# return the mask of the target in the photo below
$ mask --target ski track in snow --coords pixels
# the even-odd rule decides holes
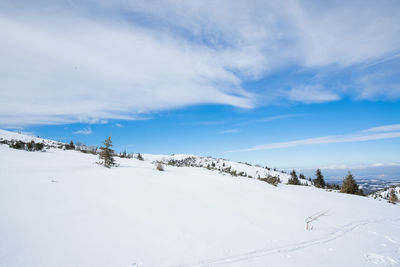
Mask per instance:
[[[320,238],[292,244],[275,248],[260,249],[247,252],[242,254],[226,257],[211,259],[204,260],[196,263],[190,264],[185,264],[175,265],[171,267],[186,267],[209,266],[213,266],[231,264],[240,262],[244,262],[252,259],[280,253],[286,253],[300,250],[320,244],[325,244],[337,239],[358,228],[358,227],[366,225],[372,223],[378,223],[384,221],[400,221],[400,218],[396,219],[387,219],[375,220],[371,219],[358,221],[344,225],[340,229],[333,231],[324,237]]]

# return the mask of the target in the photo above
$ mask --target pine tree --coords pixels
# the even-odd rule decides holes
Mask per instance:
[[[305,175],[301,173],[300,175],[299,173],[299,179],[304,179],[305,181],[306,177],[304,176]]]
[[[398,198],[394,189],[392,188],[389,192],[389,197],[388,201],[393,204],[397,204],[395,203],[398,202]]]
[[[104,146],[106,147],[100,147],[101,151],[102,150],[99,156],[100,160],[102,160],[101,164],[102,164],[107,168],[109,168],[116,165],[113,156],[114,150],[111,149],[112,145],[111,137],[110,137],[104,141]]]
[[[323,188],[325,187],[325,183],[324,178],[322,174],[320,169],[317,169],[316,172],[316,180],[315,178],[314,183],[315,187],[319,188]]]
[[[363,193],[361,189],[360,190],[351,172],[348,172],[348,175],[344,178],[340,191],[342,193],[352,194],[356,194],[363,195]]]
[[[300,185],[300,182],[296,173],[295,170],[292,170],[291,174],[290,172],[291,178],[288,180],[288,184],[299,185]]]

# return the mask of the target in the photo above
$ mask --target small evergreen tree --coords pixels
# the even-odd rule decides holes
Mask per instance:
[[[296,173],[295,170],[292,170],[291,174],[290,172],[291,178],[289,178],[288,183],[288,184],[299,185],[300,185],[300,182]]]
[[[102,164],[107,168],[109,168],[116,165],[113,156],[114,150],[111,149],[112,145],[111,137],[110,137],[104,141],[104,147],[100,147],[101,151],[102,150],[99,155],[100,160],[102,160],[101,164]]]
[[[305,181],[306,177],[304,176],[305,175],[301,173],[300,175],[299,173],[299,179],[304,179]]]
[[[66,149],[69,150],[74,150],[75,149],[75,145],[73,141],[71,140],[69,144],[66,145]]]
[[[325,187],[325,183],[324,178],[320,169],[317,169],[316,172],[316,180],[315,178],[314,183],[315,187],[319,188],[323,188]]]
[[[354,194],[364,195],[362,190],[360,189],[359,188],[351,172],[348,172],[347,176],[344,178],[340,191],[341,193]]]
[[[138,152],[137,159],[143,161],[144,159],[140,153],[139,154]]]
[[[397,204],[395,203],[398,202],[398,198],[394,189],[392,188],[389,192],[389,197],[388,201],[393,204]]]

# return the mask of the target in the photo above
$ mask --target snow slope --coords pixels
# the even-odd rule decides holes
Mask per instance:
[[[33,136],[17,132],[9,131],[1,129],[0,130],[0,141],[5,140],[19,140],[24,142],[28,142],[33,141],[37,143],[43,143],[46,145],[50,145],[54,146],[58,145],[62,145],[63,143],[51,140]]]
[[[261,181],[244,177],[233,177],[203,168],[166,166],[166,172],[157,171],[150,156],[144,154],[145,162],[134,159],[117,159],[121,167],[107,169],[95,163],[99,159],[94,155],[56,149],[51,149],[46,152],[30,152],[12,149],[5,145],[0,145],[0,266],[60,267],[101,266],[292,266],[400,266],[400,206],[368,198],[325,191],[311,187],[286,185],[280,184],[276,187]],[[325,210],[327,214],[312,224],[313,230],[305,230],[305,217]]]
[[[241,173],[247,177],[254,178],[264,178],[268,176],[275,176],[280,178],[281,182],[287,183],[290,176],[289,174],[251,165],[247,163],[243,163],[235,162],[224,159],[218,159],[210,157],[204,157],[193,155],[182,154],[168,155],[142,154],[146,159],[154,162],[159,161],[163,162],[167,165],[169,160],[179,160],[183,161],[189,157],[192,161],[191,167],[206,167],[214,164],[213,171],[223,171],[223,169],[229,168],[239,174]],[[32,141],[45,144],[53,148],[59,148],[64,146],[66,144],[55,141],[32,136],[20,133],[8,131],[0,129],[0,142],[4,140],[13,141],[19,140],[26,143]],[[96,147],[90,146],[79,146],[79,150],[87,150],[96,151]],[[301,183],[311,185],[311,182],[300,178]]]
[[[192,159],[192,163],[191,166],[196,167],[203,167],[212,166],[213,163],[215,167],[210,168],[216,171],[222,170],[229,167],[232,171],[236,171],[237,175],[241,173],[247,177],[252,178],[264,178],[268,176],[275,176],[280,178],[283,183],[287,183],[290,176],[289,174],[278,171],[269,170],[265,168],[254,166],[249,164],[236,162],[223,159],[218,159],[210,157],[205,157],[193,155],[180,154],[170,155],[161,155],[143,154],[143,158],[153,161],[160,161],[166,164],[171,160],[179,160]],[[306,183],[310,185],[312,183],[304,179],[299,179],[302,184]]]

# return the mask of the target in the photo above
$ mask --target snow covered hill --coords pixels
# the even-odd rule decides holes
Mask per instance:
[[[218,171],[224,174],[230,174],[234,176],[239,176],[251,178],[264,178],[269,176],[278,177],[283,183],[287,183],[290,176],[286,173],[281,171],[269,169],[258,166],[254,166],[247,163],[243,163],[235,162],[224,159],[218,159],[210,157],[205,157],[193,155],[178,154],[172,155],[163,155],[143,154],[146,160],[163,162],[164,164],[185,167],[201,167],[209,169],[209,170]],[[46,148],[55,148],[64,149],[66,144],[55,141],[27,135],[20,133],[12,132],[0,129],[0,143],[5,140],[9,142],[22,141],[26,143],[33,141],[44,143]],[[86,150],[96,151],[96,147],[82,147],[81,145],[80,150]],[[302,179],[299,180],[303,184],[312,185],[309,181]]]
[[[398,199],[400,199],[400,185],[395,185],[391,186],[381,190],[379,190],[368,195],[368,197],[380,200],[386,200],[386,201],[390,198],[390,194],[392,190],[393,190]]]
[[[209,169],[209,170],[218,171],[223,174],[230,174],[234,176],[239,176],[251,178],[261,178],[270,176],[279,177],[282,183],[287,183],[290,175],[281,171],[272,170],[258,166],[254,166],[247,163],[243,163],[231,161],[224,159],[218,159],[210,157],[206,157],[191,155],[180,154],[172,155],[159,155],[143,154],[144,158],[154,161],[160,161],[167,165],[170,165],[182,167],[201,167]],[[300,179],[301,183],[310,185],[311,184],[308,180]]]
[[[309,186],[295,186],[280,184],[276,187],[256,179],[248,179],[265,169],[242,169],[248,175],[234,177],[218,170],[224,163],[220,160],[212,171],[206,168],[166,166],[163,172],[157,171],[153,162],[186,159],[187,155],[164,156],[144,155],[144,162],[133,158],[117,158],[120,167],[108,169],[96,164],[98,156],[75,151],[50,148],[45,152],[32,152],[14,149],[0,143],[0,266],[60,267],[69,266],[127,266],[344,266],[400,266],[400,206],[377,201],[369,198],[326,191]],[[315,214],[324,215],[309,224],[312,230],[306,230],[306,218]],[[214,160],[196,157],[196,164],[211,165]],[[232,163],[225,161],[225,165],[236,166]]]
[[[63,143],[51,140],[41,138],[36,136],[24,134],[20,132],[14,132],[1,129],[0,130],[0,142],[3,141],[17,141],[17,140],[25,142],[29,142],[33,141],[39,143],[43,143],[50,146],[56,147],[60,145],[63,145]]]

